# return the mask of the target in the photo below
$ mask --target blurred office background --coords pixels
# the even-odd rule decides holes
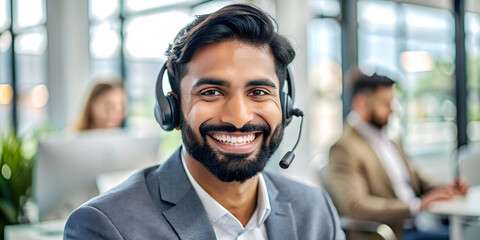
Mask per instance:
[[[480,2],[473,0],[290,0],[253,0],[247,1],[221,0],[215,1],[181,0],[0,0],[0,129],[3,134],[13,128],[20,137],[46,130],[62,132],[78,117],[93,79],[98,76],[115,74],[123,77],[129,97],[128,115],[126,128],[133,131],[163,135],[160,151],[166,158],[180,143],[179,132],[163,133],[153,118],[154,86],[157,75],[165,59],[164,52],[178,31],[196,15],[210,12],[230,3],[252,3],[266,10],[277,19],[280,31],[290,38],[297,52],[297,56],[292,66],[296,87],[296,105],[305,111],[306,117],[301,139],[294,162],[288,170],[279,170],[277,160],[268,165],[270,169],[306,182],[314,183],[312,168],[328,159],[328,149],[341,136],[344,116],[350,110],[348,92],[342,77],[351,66],[358,65],[367,73],[378,71],[397,80],[395,108],[389,133],[403,143],[415,163],[429,176],[441,182],[447,182],[453,175],[452,154],[458,145],[480,142]],[[282,155],[293,146],[298,134],[299,120],[295,119],[288,128],[278,156]]]

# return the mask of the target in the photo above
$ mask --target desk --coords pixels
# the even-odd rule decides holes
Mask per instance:
[[[25,224],[9,225],[5,227],[5,240],[63,240],[63,232],[66,220],[56,220],[54,221],[50,221],[39,223]]]
[[[480,217],[480,186],[475,186],[470,188],[468,193],[466,197],[456,197],[450,200],[442,201],[437,201],[430,204],[427,211],[438,214],[448,215],[450,220],[450,240],[463,240],[462,235],[463,228],[462,227],[462,217]]]

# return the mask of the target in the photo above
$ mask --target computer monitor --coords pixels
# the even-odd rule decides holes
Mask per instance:
[[[120,172],[124,173],[160,163],[157,159],[160,136],[139,136],[123,131],[117,131],[95,130],[72,135],[50,136],[40,139],[38,147],[38,151],[34,167],[33,186],[34,200],[38,209],[38,217],[40,221],[67,218],[71,211],[89,199],[97,195],[99,191],[97,186],[98,176],[102,174]],[[102,177],[102,183],[106,178]]]

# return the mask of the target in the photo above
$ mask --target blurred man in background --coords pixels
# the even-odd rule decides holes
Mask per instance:
[[[465,195],[469,186],[463,181],[458,181],[447,186],[437,186],[420,175],[412,165],[402,147],[388,139],[384,130],[388,123],[389,116],[392,112],[391,105],[394,93],[393,88],[395,82],[388,77],[377,75],[367,76],[357,71],[352,74],[353,78],[353,90],[352,111],[348,116],[343,135],[332,147],[330,151],[330,161],[325,171],[326,179],[326,187],[341,215],[355,219],[375,221],[388,224],[392,228],[399,240],[403,234],[405,220],[415,217],[419,212],[427,208],[430,203],[437,200],[444,200],[449,199],[456,195]],[[412,230],[405,233],[404,239],[448,239],[448,233],[424,233]],[[375,239],[375,236],[354,232],[346,234],[348,239]]]

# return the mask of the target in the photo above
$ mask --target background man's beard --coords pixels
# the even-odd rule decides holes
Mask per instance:
[[[284,129],[280,123],[271,136],[269,143],[267,143],[267,139],[272,131],[268,125],[258,125],[248,124],[240,129],[238,129],[232,125],[210,125],[202,124],[199,128],[202,139],[197,139],[193,130],[187,122],[183,122],[181,131],[184,145],[189,155],[198,161],[222,182],[233,182],[231,181],[244,182],[263,170],[272,155],[278,147],[283,137]],[[263,135],[262,145],[257,154],[247,154],[225,153],[213,150],[211,146],[207,144],[207,131],[241,132],[262,131]]]
[[[387,121],[383,121],[380,119],[372,112],[370,115],[370,120],[369,122],[374,126],[380,129],[387,125],[388,123],[388,119]]]

